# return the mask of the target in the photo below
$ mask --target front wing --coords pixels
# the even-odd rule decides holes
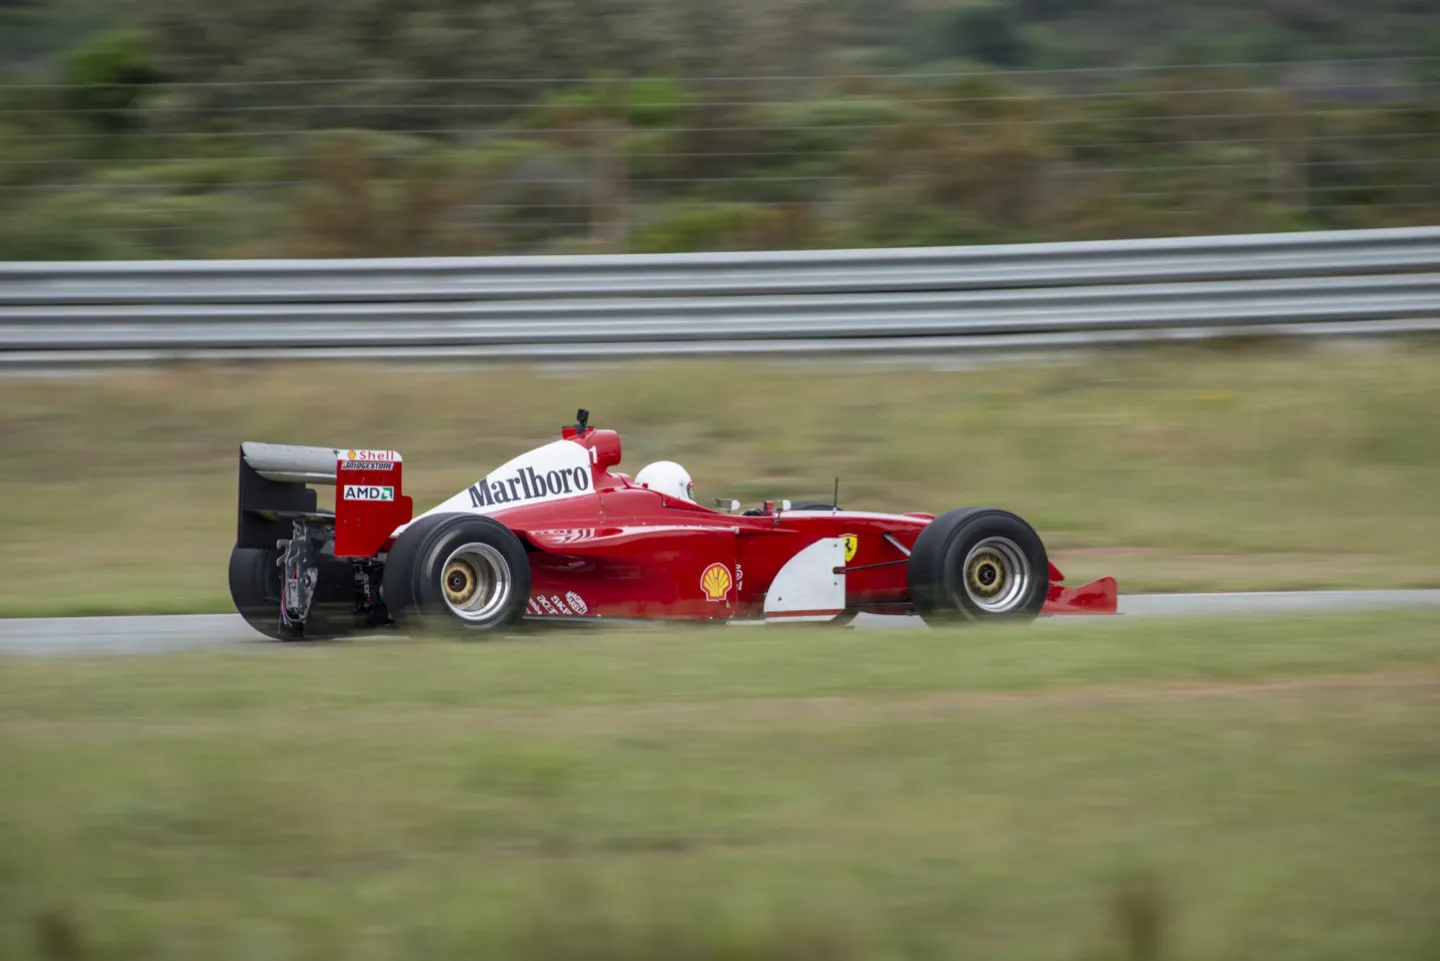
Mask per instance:
[[[1103,577],[1075,587],[1063,586],[1064,576],[1052,562],[1049,566],[1050,583],[1046,601],[1041,610],[1041,616],[1067,615],[1118,615],[1118,585],[1114,577]]]

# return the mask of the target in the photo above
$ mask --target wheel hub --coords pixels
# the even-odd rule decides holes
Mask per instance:
[[[477,586],[477,577],[473,566],[464,559],[455,559],[448,564],[444,573],[444,589],[447,600],[456,605],[464,605],[474,596]]]
[[[985,551],[972,557],[966,571],[966,575],[969,586],[974,593],[984,597],[992,597],[1002,590],[1008,578],[1008,573],[1004,559],[995,552]]]

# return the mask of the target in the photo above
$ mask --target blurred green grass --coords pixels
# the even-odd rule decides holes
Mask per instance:
[[[1083,362],[953,371],[748,362],[689,362],[578,370],[507,367],[460,369],[325,365],[187,366],[82,379],[0,382],[0,442],[8,483],[0,514],[8,549],[0,558],[0,615],[230,610],[224,566],[233,539],[236,447],[244,439],[328,446],[396,447],[407,456],[407,489],[427,508],[510,456],[554,436],[580,405],[593,410],[593,423],[621,430],[630,473],[654,458],[678,459],[692,471],[701,498],[829,497],[837,474],[845,507],[937,511],[972,504],[1008,506],[1034,521],[1072,581],[1115,573],[1123,591],[1440,586],[1440,513],[1433,509],[1440,445],[1432,420],[1440,404],[1440,351],[1430,344],[1365,349],[1176,350],[1107,355]]]
[[[0,955],[6,958],[285,959],[794,959],[1431,958],[1440,943],[1433,910],[1440,887],[1432,856],[1439,838],[1440,613],[1315,618],[1054,623],[966,632],[653,630],[474,645],[426,641],[103,658],[8,660],[0,672]]]

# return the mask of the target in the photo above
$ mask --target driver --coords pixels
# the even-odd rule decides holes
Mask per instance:
[[[636,476],[634,481],[638,486],[659,492],[668,496],[693,502],[693,482],[691,476],[680,464],[670,461],[658,461],[645,466]]]

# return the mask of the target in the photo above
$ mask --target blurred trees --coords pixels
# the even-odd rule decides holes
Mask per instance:
[[[321,0],[309,2],[123,0],[45,62],[18,58],[21,84],[0,85],[0,258],[323,256],[940,244],[1426,223],[1440,216],[1440,117],[1433,62],[1034,73],[1025,68],[1101,62],[1127,43],[1159,64],[1270,50],[1364,52],[1412,24],[1415,45],[1440,47],[1416,0],[1382,0],[1361,12],[1335,0],[1142,9],[1120,0],[993,0],[960,6],[905,0]],[[43,49],[89,0],[0,0],[0,43]],[[1199,16],[1205,29],[1180,30]]]
[[[1360,5],[1341,0],[1209,0],[1203,3],[1141,3],[1134,0],[686,0],[310,0],[306,2],[185,0],[0,0],[0,63],[28,65],[86,41],[87,35],[127,24],[151,30],[164,54],[163,65],[192,79],[229,80],[260,76],[361,77],[563,77],[623,64],[639,75],[811,74],[820,61],[869,59],[909,67],[957,56],[1014,68],[1061,66],[1056,59],[1095,65],[1195,61],[1311,60],[1435,54],[1440,37],[1431,0],[1376,0]]]

